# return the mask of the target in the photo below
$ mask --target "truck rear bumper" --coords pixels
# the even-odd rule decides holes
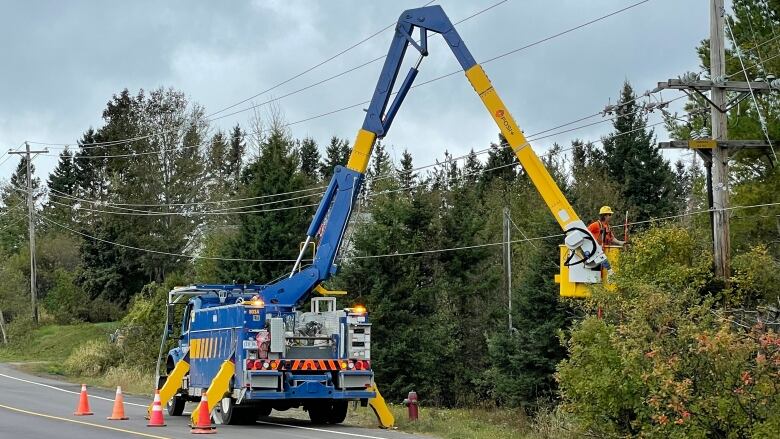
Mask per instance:
[[[321,374],[294,374],[289,372],[271,371],[253,371],[248,374],[247,389],[244,395],[244,399],[255,400],[292,399],[347,399],[354,400],[375,398],[376,392],[367,390],[373,387],[373,371],[338,372],[335,376],[329,373]]]

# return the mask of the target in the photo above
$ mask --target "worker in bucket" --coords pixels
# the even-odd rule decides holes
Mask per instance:
[[[599,219],[590,224],[587,228],[601,246],[606,246],[615,245],[622,246],[626,243],[615,238],[610,227],[609,223],[613,213],[612,209],[608,206],[602,206],[599,211]]]

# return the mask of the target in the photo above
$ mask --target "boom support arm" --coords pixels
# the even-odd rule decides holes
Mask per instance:
[[[319,247],[312,265],[299,272],[295,272],[303,254],[303,249],[289,278],[272,285],[263,293],[267,301],[294,306],[304,300],[318,284],[328,279],[337,270],[333,264],[364,177],[375,142],[386,135],[400,106],[416,78],[421,61],[428,53],[428,32],[441,34],[462,67],[467,78],[500,129],[521,164],[566,235],[565,243],[570,253],[565,263],[568,267],[569,282],[598,284],[601,280],[599,268],[606,258],[601,247],[589,232],[526,139],[493,87],[481,66],[476,62],[442,8],[436,5],[404,11],[399,18],[391,45],[361,129],[358,133],[346,167],[338,166],[307,232],[307,243],[319,235]],[[401,65],[409,45],[418,51],[420,57],[409,71],[390,102]],[[419,44],[413,37],[414,29],[419,29]]]

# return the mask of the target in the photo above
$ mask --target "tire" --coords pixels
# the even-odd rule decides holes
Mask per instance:
[[[255,407],[249,406],[244,407],[236,405],[234,398],[226,397],[221,400],[219,406],[219,415],[223,424],[230,425],[242,425],[253,424],[256,418],[254,408]]]
[[[331,424],[338,424],[343,422],[346,417],[348,409],[348,401],[336,400],[322,400],[314,402],[310,405],[307,408],[311,422],[319,425],[328,423]]]
[[[307,406],[307,410],[312,424],[319,425],[328,423],[330,412],[330,406],[328,401],[317,401]]]
[[[258,418],[263,417],[267,417],[271,415],[272,409],[271,405],[267,405],[260,405],[256,407],[256,413]]]
[[[183,397],[178,395],[174,395],[166,404],[167,412],[169,416],[182,416],[185,406],[187,400]]]
[[[336,400],[332,402],[330,410],[328,422],[331,424],[338,424],[343,423],[347,415],[348,409],[348,401],[344,400]]]

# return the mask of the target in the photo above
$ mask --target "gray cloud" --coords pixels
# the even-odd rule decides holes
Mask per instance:
[[[394,21],[403,9],[420,6],[424,1],[364,2],[332,1],[172,2],[65,2],[53,1],[5,2],[0,25],[4,64],[0,77],[0,148],[16,147],[23,139],[74,143],[86,128],[100,125],[100,114],[112,94],[124,89],[167,87],[181,89],[210,112],[246,98],[322,60]],[[639,92],[652,88],[656,82],[699,67],[693,48],[708,34],[708,4],[692,1],[654,0],[628,12],[484,66],[525,132],[533,133],[600,110],[616,94],[625,78],[631,81]],[[460,74],[413,90],[385,142],[398,157],[403,148],[411,149],[417,165],[430,163],[446,149],[458,155],[488,145],[498,133],[465,79]],[[580,1],[511,0],[457,27],[478,61],[518,47],[630,4],[618,0]],[[279,105],[289,122],[369,99],[382,64],[377,62],[333,81],[281,101]],[[391,34],[390,30],[319,69],[271,93],[278,96],[386,53]],[[291,127],[294,136],[311,135],[324,144],[331,135],[352,138],[362,122],[363,112],[357,108]],[[458,69],[457,63],[440,40],[431,39],[432,54],[424,61],[418,83]],[[454,22],[495,2],[491,0],[464,2],[444,0],[440,2]],[[536,149],[543,152],[554,140],[566,144],[575,137],[593,139],[610,131],[608,123],[538,142]],[[248,112],[217,121],[216,127],[225,129],[237,122],[246,125]],[[41,157],[36,160],[40,176],[52,169],[57,158]],[[7,178],[15,166],[16,158],[0,165],[0,173]]]

